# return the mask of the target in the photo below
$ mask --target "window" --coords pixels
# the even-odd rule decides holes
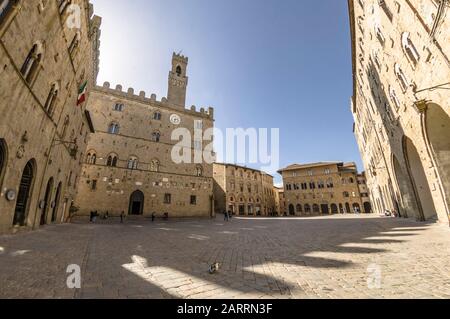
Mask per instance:
[[[119,134],[120,128],[119,124],[117,123],[111,123],[108,130],[108,133],[113,134]]]
[[[97,180],[92,180],[91,183],[91,190],[94,191],[97,189]]]
[[[153,115],[153,120],[161,121],[162,118],[162,114],[159,112],[155,112]]]
[[[181,76],[182,74],[182,70],[181,66],[177,66],[176,71],[177,76]]]
[[[349,192],[344,192],[343,195],[345,198],[351,197],[350,196]]]
[[[297,214],[298,213],[302,213],[303,210],[301,205],[299,203],[296,207]]]
[[[58,0],[59,13],[62,15],[66,10],[70,4],[71,4],[72,0]]]
[[[190,197],[190,204],[192,205],[196,205],[197,203],[197,196],[193,195]]]
[[[133,156],[134,157],[130,157],[128,161],[128,169],[135,170],[138,168],[138,160],[137,158]]]
[[[396,75],[404,92],[408,89],[408,85],[409,85],[408,81],[399,64],[395,64],[394,69]]]
[[[15,4],[16,5],[18,1],[19,0],[1,0],[0,3],[0,25],[12,10]]]
[[[379,5],[383,10],[387,16],[390,21],[392,21],[393,17],[393,15],[391,11],[387,5],[385,0],[378,0]]]
[[[389,94],[392,101],[396,107],[397,111],[401,105],[399,100],[397,96],[395,91],[392,86],[389,86]]]
[[[160,164],[159,160],[155,159],[153,161],[152,159],[150,166],[150,170],[153,172],[159,172],[160,170]]]
[[[316,186],[315,182],[310,182],[309,187],[310,185],[310,189],[316,189]]]
[[[196,176],[199,177],[203,176],[203,170],[202,165],[201,167],[200,165],[196,167]]]
[[[153,132],[152,135],[152,141],[155,142],[160,142],[160,140],[161,134],[158,132]]]
[[[334,188],[334,184],[333,179],[328,179],[327,182],[327,188]]]
[[[79,45],[80,40],[80,36],[81,37],[79,32],[77,32],[72,41],[69,47],[69,53],[72,58],[74,57],[74,54]]]
[[[164,204],[171,204],[171,194],[166,193],[164,196]]]
[[[384,46],[385,42],[385,39],[383,34],[382,33],[381,29],[379,25],[375,25],[375,33],[377,37],[377,38],[382,45]]]
[[[318,188],[320,189],[324,189],[325,187],[325,183],[323,181],[319,181],[318,184]]]
[[[114,106],[113,110],[118,112],[122,112],[124,109],[124,104],[120,103],[116,103]]]
[[[409,60],[414,66],[419,62],[420,56],[417,50],[411,40],[409,32],[404,32],[402,35],[402,45],[403,49]]]
[[[41,63],[42,57],[42,49],[40,45],[39,44],[35,44],[30,51],[25,60],[25,61],[22,66],[21,71],[22,76],[24,77],[26,81],[30,84],[35,80],[39,72],[39,68]]]
[[[97,152],[90,150],[92,151],[89,151],[86,157],[86,163],[89,164],[95,165],[96,163],[97,158],[96,153]]]
[[[45,111],[51,116],[53,114],[55,107],[55,106],[57,99],[59,88],[57,83],[56,83],[54,84],[53,84],[50,91],[45,104],[44,107]]]
[[[2,181],[4,173],[6,169],[7,159],[7,149],[6,144],[3,139],[0,139],[0,188],[1,190]]]
[[[107,162],[107,166],[112,167],[117,167],[118,157],[116,156],[118,155],[112,154],[108,156]]]
[[[325,175],[330,175],[331,174],[331,170],[329,169],[325,169]]]

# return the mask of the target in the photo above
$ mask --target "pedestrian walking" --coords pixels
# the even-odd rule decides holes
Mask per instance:
[[[225,211],[223,211],[224,217],[224,221],[228,221],[228,213]]]
[[[232,220],[233,216],[233,213],[230,211],[228,211],[228,216],[229,220]]]
[[[155,220],[155,213],[152,213],[151,219],[153,223]]]
[[[125,213],[123,210],[120,215],[120,222],[123,223],[124,221]]]

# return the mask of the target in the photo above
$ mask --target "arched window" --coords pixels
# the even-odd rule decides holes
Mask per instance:
[[[44,106],[45,110],[50,116],[53,115],[55,109],[55,105],[57,100],[59,89],[59,87],[57,83],[54,83],[51,87],[51,89],[47,98],[46,102]]]
[[[72,58],[74,57],[74,53],[77,48],[78,48],[80,40],[81,37],[80,32],[77,32],[72,41],[69,47],[69,53]]]
[[[16,4],[17,4],[18,0],[3,0],[1,1],[0,2],[0,26],[1,24],[12,10]]]
[[[313,207],[313,212],[316,213],[320,213],[320,208],[318,204],[314,204]]]
[[[153,115],[153,120],[161,121],[162,117],[162,114],[158,111],[156,112],[154,112]]]
[[[114,104],[113,110],[119,112],[123,112],[124,108],[124,104],[120,103],[115,103],[115,106]]]
[[[160,164],[159,160],[155,159],[154,158],[151,162],[150,166],[150,170],[153,172],[159,172],[160,170]]]
[[[392,101],[398,110],[401,105],[400,101],[399,100],[393,87],[391,86],[389,86],[389,94]]]
[[[404,32],[402,35],[402,46],[409,60],[415,65],[417,64],[420,58],[420,56],[417,50],[411,40],[409,32]]]
[[[176,70],[176,74],[179,76],[183,75],[182,74],[182,70],[181,66],[177,66]]]
[[[309,204],[305,204],[304,207],[305,213],[311,213],[311,206]]]
[[[59,12],[61,15],[65,12],[68,7],[72,2],[72,0],[58,0],[58,4]]]
[[[160,142],[160,138],[161,136],[160,132],[156,131],[152,133],[152,141],[155,142]]]
[[[386,44],[385,43],[385,38],[383,34],[382,33],[381,29],[379,25],[375,25],[375,33],[377,37],[377,38],[382,45]]]
[[[302,207],[299,203],[296,207],[297,214],[298,213],[302,213],[303,212]]]
[[[62,138],[63,139],[64,139],[67,133],[67,129],[69,125],[70,121],[70,119],[69,115],[67,115],[64,121],[63,128],[63,130],[61,134]]]
[[[97,156],[95,151],[93,150],[92,150],[88,152],[86,156],[86,163],[89,164],[95,165],[97,160]]]
[[[6,170],[7,162],[7,149],[5,141],[2,139],[0,139],[0,190],[1,188],[2,182],[4,174]]]
[[[33,82],[36,78],[38,74],[41,63],[43,52],[42,46],[41,45],[37,43],[38,44],[34,44],[32,48],[26,58],[24,63],[23,64],[21,69],[21,73],[22,75],[29,84],[32,84]]]
[[[199,177],[203,176],[203,170],[202,166],[198,165],[196,168],[196,176]]]
[[[119,134],[120,128],[119,124],[114,122],[110,124],[108,131],[108,133],[113,134]]]
[[[394,69],[396,76],[399,81],[403,91],[405,92],[408,88],[409,83],[399,64],[395,64]]]
[[[128,163],[128,169],[130,169],[134,170],[138,168],[138,161],[137,157],[132,156],[132,157],[129,158]]]
[[[108,157],[107,162],[107,166],[112,167],[117,167],[118,159],[117,155],[115,154],[110,154]]]

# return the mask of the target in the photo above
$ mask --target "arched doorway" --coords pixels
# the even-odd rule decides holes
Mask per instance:
[[[29,201],[32,191],[34,180],[35,167],[34,160],[30,160],[26,165],[23,171],[22,176],[19,187],[19,191],[17,197],[14,217],[13,224],[15,226],[26,226],[26,219],[29,206]]]
[[[62,188],[62,184],[61,181],[58,185],[55,197],[53,210],[51,222],[53,223],[56,222],[59,208],[61,194]]]
[[[345,206],[345,213],[349,214],[350,212],[351,214],[351,208],[349,203],[346,203]]]
[[[343,214],[345,213],[344,208],[342,204],[339,204],[339,211],[342,215]]]
[[[331,210],[332,214],[337,214],[339,213],[338,208],[339,207],[335,204],[331,204]]]
[[[0,139],[0,189],[2,184],[4,174],[6,170],[7,162],[7,151],[6,142],[3,140],[5,139]]]
[[[426,175],[425,171],[422,164],[420,156],[416,148],[411,139],[405,136],[404,139],[404,147],[405,157],[413,185],[415,186],[416,196],[420,200],[421,215],[421,219],[428,220],[433,219],[437,219],[437,215],[433,199],[428,181]]]
[[[436,104],[430,104],[427,109],[425,120],[426,133],[433,157],[436,163],[436,166],[443,185],[444,192],[449,206],[450,206],[450,135],[450,116],[444,111],[442,107]]]
[[[293,204],[290,204],[289,207],[289,215],[291,216],[295,216],[295,208]]]
[[[53,182],[54,184],[53,178],[50,178],[47,184],[47,186],[45,194],[44,202],[41,213],[40,224],[42,226],[46,224],[47,222],[47,213],[50,206],[52,194],[53,186]]]
[[[371,214],[372,212],[372,207],[370,202],[364,202],[363,204],[364,208],[364,212],[367,214]]]
[[[130,198],[129,211],[129,215],[141,215],[143,214],[144,206],[144,195],[141,191],[137,190],[131,194]]]
[[[358,203],[354,203],[353,206],[353,213],[357,214],[361,213],[361,209],[359,204]]]
[[[313,204],[313,213],[316,214],[320,214],[320,206],[317,204]]]
[[[306,214],[310,214],[311,212],[311,206],[309,204],[305,204],[304,206],[304,210]]]

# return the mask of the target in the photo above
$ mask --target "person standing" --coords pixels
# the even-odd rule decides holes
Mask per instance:
[[[155,213],[152,213],[151,219],[153,223],[155,220]]]
[[[123,210],[120,215],[120,222],[123,223],[124,221],[125,213]]]

